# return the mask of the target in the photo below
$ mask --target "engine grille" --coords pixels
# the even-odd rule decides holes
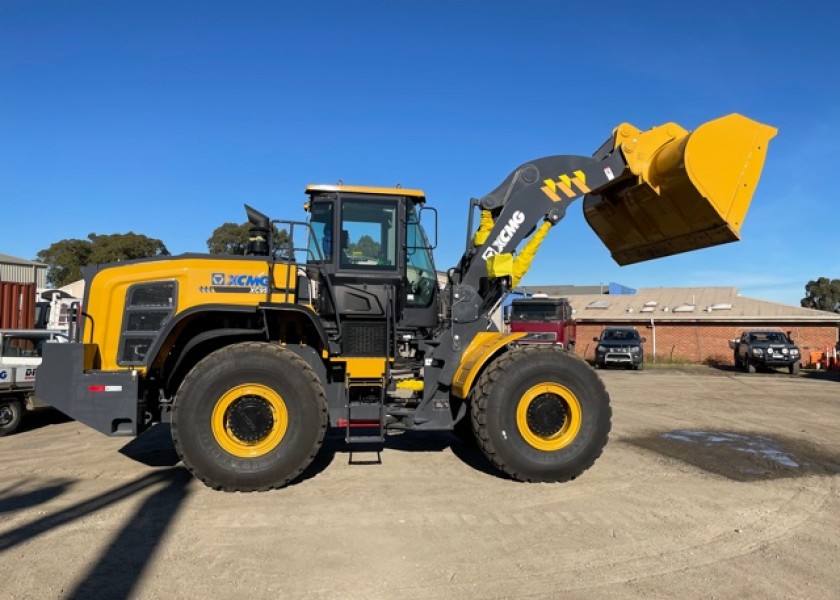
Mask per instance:
[[[387,356],[387,330],[386,323],[377,321],[372,322],[366,321],[343,321],[342,326],[343,355],[351,357],[378,357]]]

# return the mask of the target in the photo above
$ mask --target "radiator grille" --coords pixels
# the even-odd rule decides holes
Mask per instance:
[[[343,321],[342,325],[343,355],[350,357],[378,357],[387,356],[386,323],[382,322]]]

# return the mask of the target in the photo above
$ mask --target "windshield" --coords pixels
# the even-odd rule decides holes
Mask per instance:
[[[780,343],[786,343],[787,341],[786,336],[780,332],[758,332],[750,334],[749,339],[750,342]]]
[[[514,321],[549,321],[561,319],[561,305],[554,303],[512,303],[511,318]]]
[[[605,330],[602,335],[602,340],[611,341],[639,341],[639,334],[634,330]]]

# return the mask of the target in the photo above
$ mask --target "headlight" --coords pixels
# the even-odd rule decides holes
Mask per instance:
[[[597,351],[600,352],[606,352],[606,347],[602,345],[600,345],[597,347]]]
[[[641,351],[640,347],[631,347],[630,349],[631,353],[638,353]]]
[[[786,348],[783,348],[781,352],[782,352],[783,355],[787,355],[789,352],[790,351]]]
[[[761,348],[754,348],[753,347],[752,352],[755,356],[763,356],[763,349]]]
[[[798,348],[793,348],[790,350],[790,354],[794,356],[799,355],[799,352]]]

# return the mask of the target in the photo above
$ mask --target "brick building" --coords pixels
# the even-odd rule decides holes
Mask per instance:
[[[592,340],[607,325],[634,326],[646,340],[644,346],[648,362],[665,361],[730,364],[734,359],[727,341],[738,337],[744,329],[770,327],[788,331],[801,350],[803,365],[809,366],[811,353],[834,348],[837,342],[840,314],[808,309],[744,297],[733,287],[705,287],[701,288],[644,288],[629,294],[607,294],[595,293],[566,295],[572,305],[577,325],[577,353],[587,359],[593,358],[596,344]],[[550,287],[542,290],[552,296],[559,295]]]

